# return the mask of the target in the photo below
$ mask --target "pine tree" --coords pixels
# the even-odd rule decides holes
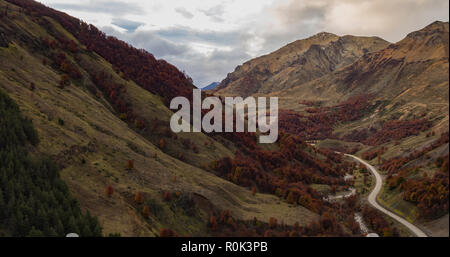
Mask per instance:
[[[42,237],[44,236],[43,232],[37,229],[33,226],[29,232],[28,235],[28,237]]]
[[[1,186],[0,188],[0,220],[3,220],[5,216],[5,208],[6,208],[3,196],[2,188]],[[1,185],[1,184],[0,182],[0,187]]]

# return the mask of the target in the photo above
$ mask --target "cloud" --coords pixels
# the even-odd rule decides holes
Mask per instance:
[[[223,17],[225,10],[225,9],[224,5],[220,4],[221,5],[217,5],[205,10],[201,9],[199,11],[203,13],[203,14],[207,16],[212,20],[216,22],[222,22],[224,21]]]
[[[175,11],[180,14],[184,17],[188,19],[192,19],[194,16],[193,14],[184,8],[182,7],[177,7],[179,8],[175,8]]]
[[[349,34],[356,35],[379,36],[389,41],[394,42],[401,40],[408,33],[420,29],[436,20],[443,20],[448,21],[449,13],[448,15],[449,2],[446,0],[403,0],[392,1],[388,0],[383,1],[363,0],[320,0],[312,2],[290,0],[286,3],[280,4],[275,7],[275,15],[281,26],[287,30],[295,32],[303,28],[315,28],[316,32],[325,31],[342,35]]]
[[[214,1],[190,0],[187,8],[184,0],[157,0],[151,1],[125,0],[116,0],[112,2],[87,0],[40,0],[56,9],[62,9],[70,14],[93,23],[109,34],[113,35],[172,63],[189,74],[193,78],[196,85],[203,86],[213,81],[220,81],[238,65],[251,58],[272,52],[293,41],[309,37],[317,33],[324,31],[340,35],[378,36],[392,42],[398,41],[411,32],[422,28],[436,20],[448,21],[449,2],[445,0],[319,0],[312,1],[300,0],[218,0]]]
[[[167,58],[167,60],[177,65],[181,69],[186,71],[194,79],[195,85],[202,87],[206,86],[212,82],[217,81],[221,81],[227,73],[233,71],[236,65],[248,60],[251,56],[247,54],[245,49],[236,48],[231,50],[215,50],[211,53],[207,55],[191,52],[185,53],[182,58],[174,57]]]
[[[133,21],[125,19],[118,18],[114,18],[112,21],[112,24],[127,30],[128,31],[132,32],[134,31],[140,26],[144,25],[144,23],[140,22]]]
[[[249,34],[244,31],[236,30],[225,32],[209,30],[197,30],[184,26],[174,26],[157,31],[157,34],[164,38],[166,38],[173,41],[184,42],[209,43],[218,46],[227,46],[232,47],[236,45],[244,43],[249,38]]]
[[[125,41],[132,44],[136,48],[144,49],[153,54],[158,58],[165,58],[173,56],[179,56],[183,54],[189,50],[188,46],[184,44],[177,44],[165,39],[158,35],[158,31],[134,31],[120,32],[116,30],[112,27],[103,27],[100,29],[107,34],[112,35]]]
[[[300,23],[319,23],[323,22],[327,12],[327,8],[329,7],[329,3],[317,1],[306,2],[300,1],[301,2],[292,1],[287,4],[281,4],[275,7],[274,10],[275,15],[282,25],[287,26],[291,26]]]
[[[143,9],[138,5],[125,2],[115,1],[96,1],[90,0],[88,1],[82,2],[74,4],[75,3],[55,3],[51,5],[54,8],[58,9],[78,11],[94,13],[102,13],[115,15],[134,14],[144,14]]]
[[[131,31],[121,32],[110,26],[100,28],[107,34],[116,36],[138,48],[145,49],[157,58],[164,59],[177,66],[180,70],[184,70],[194,79],[194,83],[200,87],[208,85],[213,81],[219,81],[224,78],[224,75],[233,70],[235,66],[247,60],[252,57],[247,53],[245,42],[251,40],[251,36],[238,31],[226,33],[221,33],[210,31],[200,31],[192,30],[186,27],[178,27],[163,29],[165,30]],[[195,43],[203,43],[206,45],[219,45],[228,46],[221,49],[212,48],[211,50],[206,52],[200,51],[194,47]]]

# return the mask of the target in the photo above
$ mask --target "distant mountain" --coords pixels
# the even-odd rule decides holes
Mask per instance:
[[[365,54],[383,49],[390,43],[378,37],[366,37],[346,36],[340,37],[330,33],[322,32],[311,37],[293,42],[272,53],[249,61],[237,67],[234,72],[230,73],[215,90],[218,95],[235,95],[246,96],[254,94],[266,94],[290,88],[307,82],[323,76],[352,63]]]
[[[448,95],[449,26],[449,22],[435,22],[420,30],[409,34],[404,39],[381,50],[366,54],[351,64],[310,82],[297,85],[289,89],[284,88],[275,94],[281,97],[286,97],[285,106],[295,107],[298,98],[309,100],[321,100],[331,102],[338,102],[344,100],[353,95],[364,94],[371,94],[381,101],[393,101],[389,103],[396,106],[390,110],[398,109],[405,105],[421,104],[410,110],[415,113],[426,113],[426,115],[432,115],[431,109],[439,109],[448,105]],[[435,114],[442,115],[449,112],[437,111]]]
[[[212,83],[207,86],[206,86],[202,88],[200,89],[204,91],[208,90],[211,90],[217,87],[220,83],[221,82],[212,82]]]

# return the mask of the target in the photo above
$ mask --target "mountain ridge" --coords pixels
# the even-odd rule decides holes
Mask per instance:
[[[358,58],[366,53],[381,49],[388,45],[388,42],[376,37],[360,37],[347,35],[340,37],[330,33],[322,32],[308,38],[291,43],[267,55],[250,60],[237,67],[234,72],[229,74],[214,91],[218,95],[225,95],[228,93],[245,96],[258,93],[265,94],[275,91],[292,87],[298,84],[304,83],[329,73],[343,66],[350,64]]]
[[[395,44],[391,44],[382,50],[369,54],[363,56],[352,64],[333,73],[306,84],[275,94],[284,95],[295,94],[297,93],[316,97],[319,91],[322,97],[329,95],[331,99],[338,95],[341,99],[349,96],[348,92],[354,92],[351,94],[372,93],[378,93],[388,97],[395,94],[400,95],[401,92],[408,89],[404,87],[415,88],[412,84],[406,85],[406,79],[402,90],[396,83],[395,86],[385,89],[390,83],[397,82],[401,79],[405,79],[403,72],[413,72],[406,68],[418,70],[416,76],[421,74],[425,77],[426,73],[419,73],[422,71],[433,72],[425,68],[431,66],[435,71],[439,70],[438,66],[433,67],[432,62],[442,65],[442,69],[446,69],[445,67],[448,62],[448,23],[436,22],[421,30],[411,33],[406,37]],[[440,72],[438,77],[427,75],[430,84],[448,83],[444,72]],[[437,23],[441,29],[435,30],[430,30],[430,28],[434,28]],[[442,82],[431,82],[437,78]],[[382,72],[384,75],[378,74]]]

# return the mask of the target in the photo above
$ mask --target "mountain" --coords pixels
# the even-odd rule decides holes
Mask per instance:
[[[299,85],[294,88],[285,90],[279,95],[287,95],[295,92],[307,98],[309,95],[314,98],[319,96],[336,100],[340,97],[364,93],[372,93],[384,99],[410,98],[423,102],[444,102],[448,97],[444,89],[448,86],[448,78],[446,72],[448,68],[448,22],[435,22],[421,30],[408,34],[406,38],[381,50],[363,56],[352,64],[309,83]]]
[[[350,97],[365,94],[370,94],[373,102],[384,103],[376,109],[367,125],[388,119],[417,119],[421,117],[430,120],[436,120],[436,130],[444,133],[448,128],[448,85],[448,45],[449,39],[448,22],[434,22],[423,29],[409,34],[402,40],[383,49],[363,56],[353,63],[330,74],[321,77],[313,81],[274,93],[282,98],[282,106],[290,109],[301,108],[298,99],[318,101],[322,101],[329,105],[343,101]]]
[[[46,222],[59,229],[58,219],[48,220],[63,209],[52,204],[63,201],[68,212],[58,235],[68,230],[86,235],[99,235],[102,226],[102,235],[143,236],[162,236],[185,235],[200,236],[327,235],[332,236],[361,235],[360,230],[351,230],[355,222],[343,222],[353,217],[350,209],[337,219],[338,208],[351,208],[334,206],[322,198],[333,190],[346,191],[349,186],[343,175],[353,167],[332,152],[316,150],[295,136],[286,134],[275,144],[261,146],[253,133],[172,133],[169,124],[173,113],[167,106],[174,96],[191,96],[193,87],[191,80],[174,66],[120,40],[106,35],[94,26],[31,0],[0,0],[0,92],[2,113],[21,112],[2,122],[1,138],[11,138],[9,131],[17,131],[22,154],[11,153],[16,148],[6,148],[7,153],[1,156],[0,168],[2,183],[14,172],[14,168],[25,167],[13,187],[1,187],[1,206],[8,206],[0,216],[8,215],[4,223],[0,223],[0,235],[54,235],[53,231],[45,227]],[[32,210],[16,200],[24,198],[24,202],[35,203],[37,197],[44,197],[56,193],[56,200],[49,196],[48,205]],[[22,179],[34,166],[28,163],[39,159],[48,160],[41,172],[32,174],[33,179]],[[22,116],[29,121],[23,130],[18,124]],[[27,140],[27,132],[36,130],[37,137]],[[40,186],[58,190],[36,190],[33,182]],[[19,188],[16,197],[8,188]],[[32,190],[45,193],[33,196]],[[5,108],[4,103],[18,108]],[[44,178],[51,178],[47,185]],[[17,165],[8,165],[13,160]]]
[[[448,227],[448,200],[439,200],[448,198],[449,106],[449,23],[436,21],[420,30],[410,33],[399,42],[390,44],[378,38],[339,37],[328,34],[320,34],[304,40],[297,41],[287,47],[297,44],[302,45],[289,49],[283,48],[271,54],[248,61],[227,76],[215,91],[216,95],[249,95],[278,96],[280,111],[280,130],[315,141],[317,147],[354,153],[368,160],[386,173],[385,186],[379,197],[379,201],[411,221],[419,223],[427,228],[430,235],[448,235],[448,230],[436,229],[440,226]],[[308,43],[317,38],[322,38],[312,43]],[[304,60],[296,63],[292,60]]]
[[[309,38],[293,42],[270,54],[253,59],[239,66],[222,81],[215,91],[219,95],[237,95],[246,96],[254,94],[264,94],[294,87],[323,76],[352,63],[357,59],[365,54],[385,48],[389,43],[382,39],[375,37],[364,37],[346,36],[340,37],[330,33],[322,32]]]
[[[344,36],[322,33],[305,40],[299,40],[271,54],[247,62],[216,89],[215,93],[274,95],[280,96],[280,138],[275,144],[259,144],[255,133],[173,133],[169,127],[173,112],[167,107],[174,96],[192,96],[192,80],[171,64],[116,38],[108,36],[94,26],[31,0],[0,0],[0,139],[0,236],[63,235],[69,231],[84,235],[167,236],[364,236],[354,216],[360,212],[371,230],[383,235],[408,236],[409,232],[373,210],[368,209],[363,198],[371,189],[373,182],[363,167],[352,162],[336,152],[351,152],[368,160],[386,173],[385,186],[379,200],[402,213],[410,220],[421,222],[428,228],[445,227],[445,216],[448,212],[448,118],[448,74],[448,23],[435,23],[395,44],[390,44],[378,38]],[[354,189],[359,194],[339,198]],[[246,87],[244,83],[256,81],[257,87]]]
[[[202,91],[210,90],[214,89],[216,87],[221,83],[217,82],[212,82],[212,83],[200,89],[204,90]]]
[[[285,98],[284,105],[294,109],[299,99],[320,99],[331,104],[363,94],[369,94],[367,114],[360,119],[344,124],[337,125],[333,130],[334,136],[342,139],[361,142],[369,146],[360,151],[360,155],[372,160],[373,164],[377,164],[386,174],[386,185],[379,198],[384,205],[401,213],[406,218],[425,226],[431,235],[448,236],[448,229],[441,230],[437,227],[448,227],[448,200],[439,200],[448,198],[449,108],[449,23],[437,21],[418,31],[410,33],[402,40],[380,51],[363,56],[353,64],[309,83],[277,94]],[[297,100],[290,97],[296,96]]]

